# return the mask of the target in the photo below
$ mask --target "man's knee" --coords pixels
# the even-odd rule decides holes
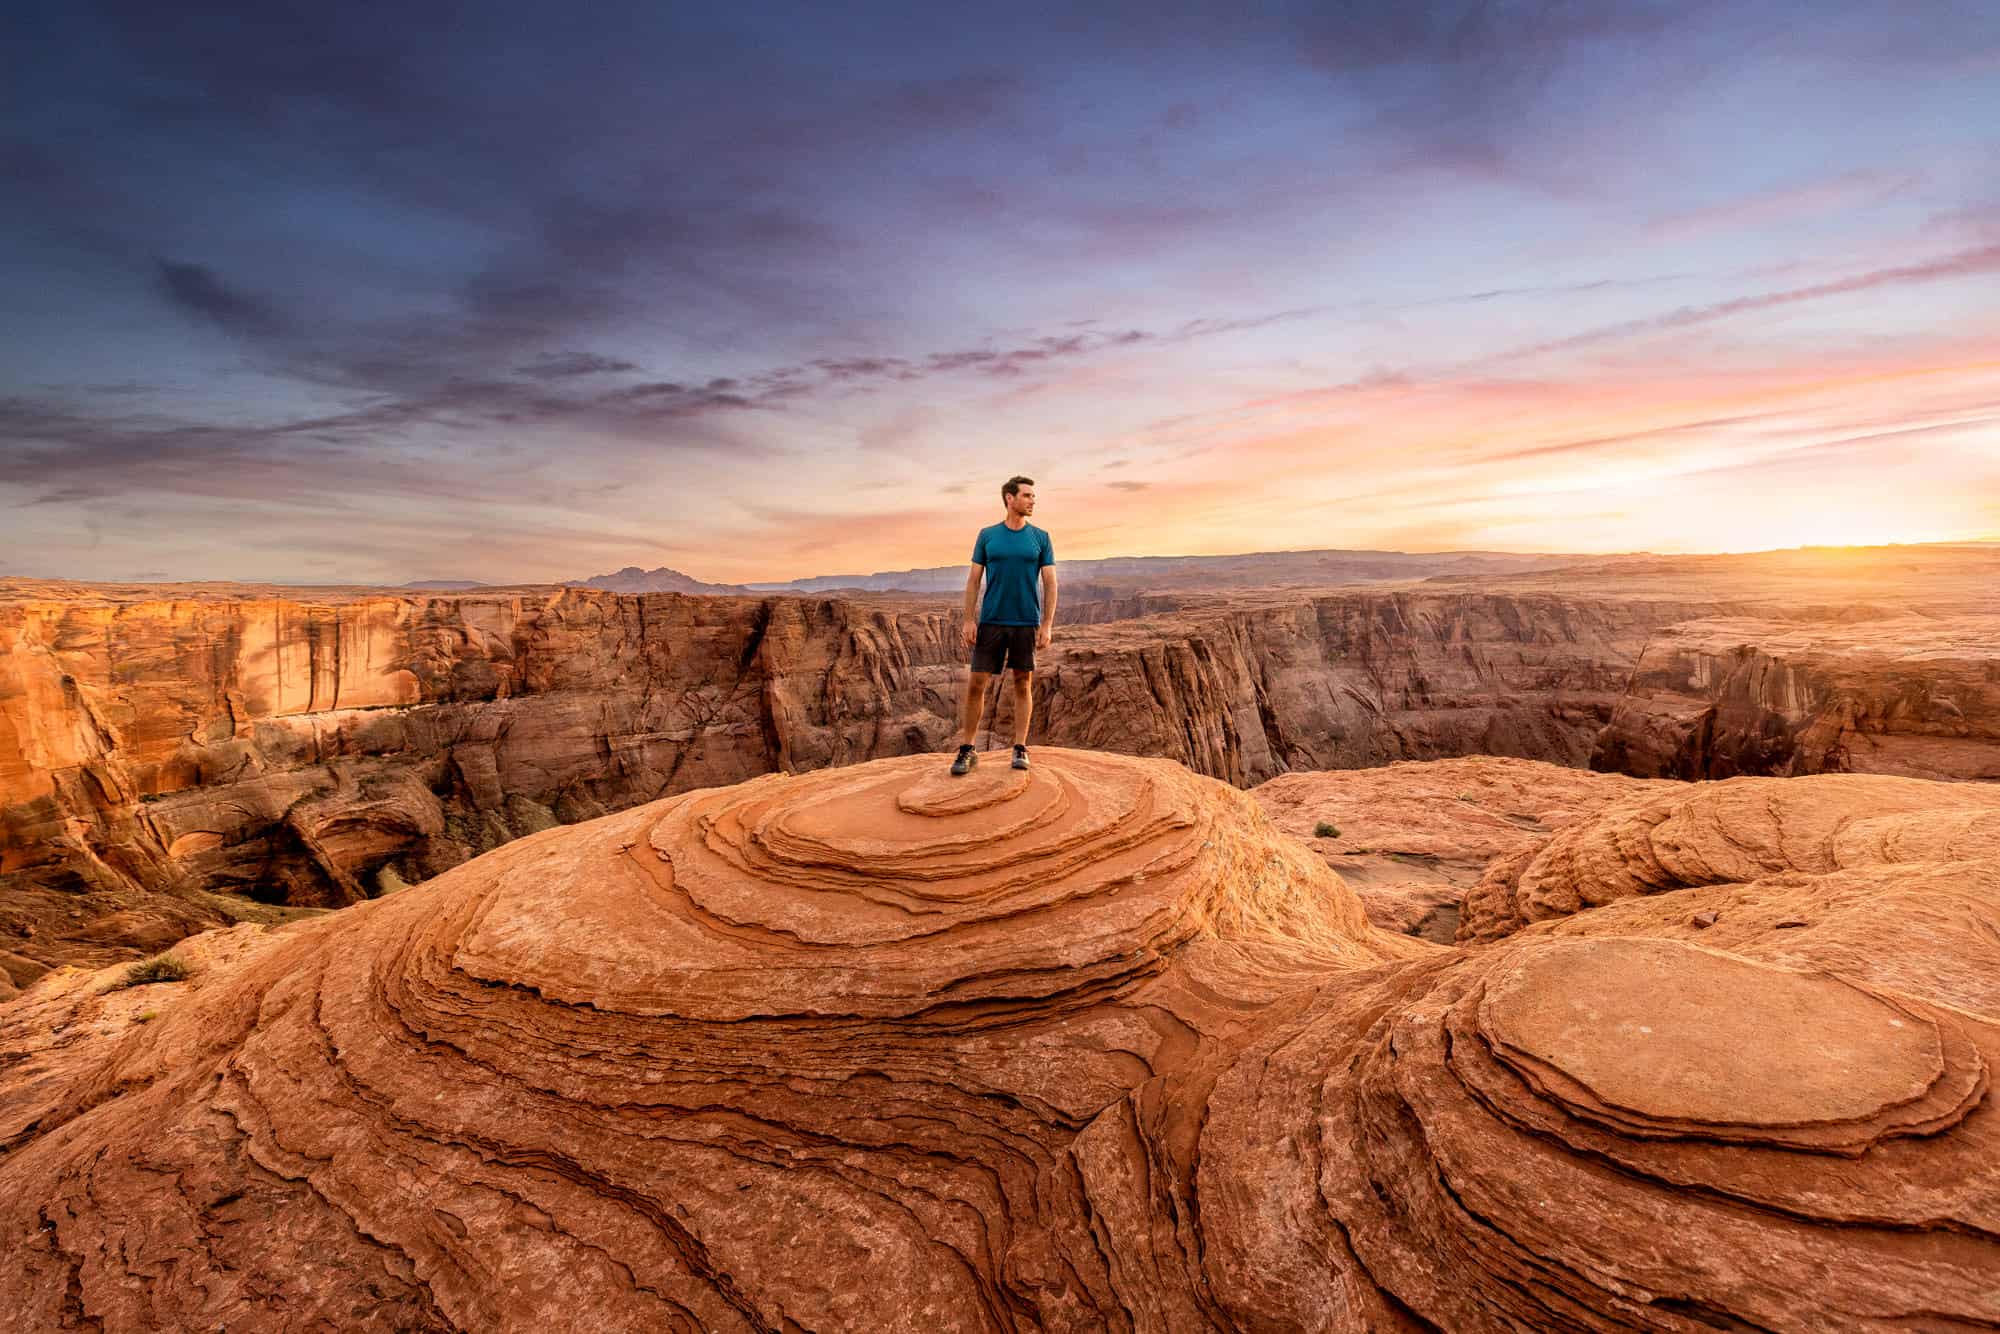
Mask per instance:
[[[1032,669],[1014,669],[1011,673],[1013,686],[1017,693],[1027,692],[1031,690],[1033,673]]]

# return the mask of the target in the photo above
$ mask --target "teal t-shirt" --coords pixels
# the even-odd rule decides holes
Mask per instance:
[[[1039,569],[1054,563],[1052,544],[1047,533],[1030,523],[1015,531],[1002,522],[980,530],[970,559],[985,568],[985,591],[979,617],[980,624],[1039,626],[1041,614]]]

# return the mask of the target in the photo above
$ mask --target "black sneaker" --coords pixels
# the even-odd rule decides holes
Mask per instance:
[[[1011,767],[1016,770],[1027,770],[1030,766],[1027,747],[1023,744],[1018,744],[1013,747],[1013,755]]]
[[[963,776],[976,765],[978,757],[975,747],[969,744],[962,744],[958,749],[956,757],[949,772],[954,776]]]

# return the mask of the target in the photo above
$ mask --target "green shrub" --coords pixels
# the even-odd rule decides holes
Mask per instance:
[[[1319,821],[1315,827],[1314,836],[1320,838],[1336,838],[1340,836],[1340,832],[1336,826],[1327,821]]]
[[[558,827],[563,823],[551,807],[520,794],[509,794],[505,801],[505,815],[514,835],[522,837]]]
[[[129,966],[120,980],[106,990],[114,990],[145,984],[180,981],[190,976],[192,969],[185,961],[169,952],[136,962]]]

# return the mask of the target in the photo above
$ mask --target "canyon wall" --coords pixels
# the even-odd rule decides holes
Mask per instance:
[[[1178,614],[1111,623],[1069,636],[1046,670],[1038,671],[1035,733],[1064,744],[1172,757],[1203,773],[1246,787],[1293,770],[1367,767],[1402,760],[1486,753],[1583,766],[1649,636],[1663,626],[1733,604],[1502,594],[1460,589],[1281,593],[1211,602],[1191,599]]]
[[[1975,616],[1898,616],[1850,622],[1780,623],[1742,617],[1696,620],[1664,629],[1649,642],[1589,759],[1593,768],[1647,777],[1720,778],[1741,775],[1799,775],[1828,772],[1865,772],[1942,779],[2000,779],[2000,618]]]
[[[945,746],[964,678],[953,610],[937,602],[706,598],[564,589],[506,593],[116,602],[79,599],[0,604],[0,803],[7,873],[42,870],[52,884],[203,883],[296,902],[343,902],[366,896],[365,877],[418,840],[447,865],[493,820],[514,835],[699,786]],[[1343,593],[1065,628],[1038,675],[1036,740],[1166,756],[1242,786],[1293,768],[1335,768],[1480,751],[1581,763],[1650,629],[1699,609],[1468,595]],[[1007,692],[999,690],[996,731],[1011,721]],[[1094,617],[1102,606],[1082,598],[1072,610]]]
[[[209,885],[294,901],[341,903],[367,896],[366,875],[419,843],[430,870],[517,834],[681,790],[930,746],[950,657],[947,615],[798,599],[735,600],[568,590],[461,596],[376,596],[324,602],[288,599],[30,603],[0,607],[0,870],[61,887]]]
[[[60,961],[108,963],[235,919],[248,902],[299,909],[348,905],[430,877],[513,838],[699,787],[949,747],[964,676],[955,599],[724,598],[533,587],[456,593],[216,589],[0,589],[0,975],[0,995]],[[1036,676],[1034,742],[1171,758],[1242,787],[1286,773],[1483,753],[1690,777],[1728,752],[1745,773],[1758,754],[1716,737],[1761,736],[1765,725],[1707,728],[1700,770],[1657,719],[1701,702],[1658,684],[1687,676],[1680,622],[1755,618],[1772,644],[1788,630],[1769,603],[1479,590],[1453,585],[1407,589],[1134,594],[1080,587]],[[1869,765],[1877,755],[1854,740],[1893,709],[1842,707],[1842,744],[1822,746],[1809,726],[1786,753],[1793,772]],[[1949,699],[1967,716],[2000,717],[2000,705],[1968,683]],[[1012,705],[999,684],[982,742],[1008,739]],[[1971,777],[1978,764],[1929,771]]]

